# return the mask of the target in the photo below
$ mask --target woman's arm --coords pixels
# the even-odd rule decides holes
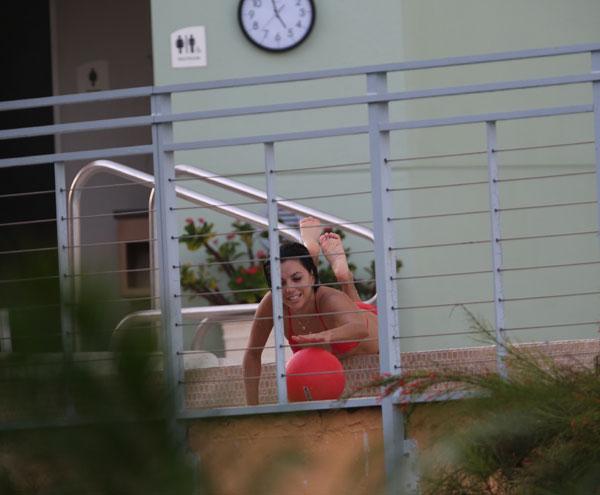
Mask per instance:
[[[365,315],[357,310],[355,303],[345,294],[337,290],[327,287],[320,287],[318,293],[318,307],[324,321],[328,329],[324,331],[310,334],[296,335],[293,338],[296,343],[326,343],[350,340],[354,341],[365,339],[370,336],[369,327]]]
[[[247,405],[257,405],[259,393],[259,382],[261,371],[261,356],[266,342],[273,326],[272,313],[272,299],[270,291],[262,299],[256,311],[243,361],[243,371],[246,399]]]

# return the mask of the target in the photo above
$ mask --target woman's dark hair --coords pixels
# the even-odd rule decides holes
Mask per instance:
[[[309,273],[313,275],[315,281],[315,285],[314,289],[316,290],[320,282],[319,279],[318,270],[307,248],[302,243],[286,241],[280,244],[280,250],[279,257],[281,262],[291,259],[295,259],[300,262]],[[270,289],[271,287],[271,278],[270,261],[268,258],[263,265],[266,281]]]

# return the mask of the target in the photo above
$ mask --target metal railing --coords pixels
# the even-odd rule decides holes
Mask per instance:
[[[215,311],[238,311],[210,308],[183,308],[180,295],[179,226],[175,205],[178,197],[251,221],[244,211],[176,185],[176,178],[182,174],[240,192],[256,199],[266,200],[268,217],[255,216],[252,221],[269,229],[273,287],[277,287],[279,272],[277,261],[279,234],[290,230],[278,224],[278,207],[316,216],[317,210],[302,208],[279,190],[277,181],[282,171],[278,146],[303,141],[360,137],[362,154],[356,159],[367,163],[371,185],[370,204],[374,246],[379,334],[379,373],[402,372],[401,357],[410,341],[441,338],[444,346],[460,329],[428,327],[444,320],[422,318],[424,312],[450,309],[461,305],[486,307],[493,315],[497,341],[497,370],[506,373],[502,342],[509,332],[527,332],[547,325],[550,340],[556,328],[593,328],[597,323],[597,282],[587,280],[580,272],[540,279],[532,288],[518,278],[507,284],[510,274],[584,268],[590,272],[598,266],[597,240],[600,205],[600,44],[594,44],[371,66],[106,92],[0,103],[0,111],[137,97],[151,98],[150,115],[0,131],[0,140],[147,126],[152,128],[152,144],[72,151],[0,159],[0,167],[19,167],[53,162],[56,180],[57,228],[58,276],[65,302],[72,301],[71,286],[73,272],[80,269],[79,226],[67,224],[78,217],[76,191],[92,176],[102,170],[141,182],[143,187],[155,188],[152,224],[157,225],[155,266],[159,282],[155,288],[161,307],[132,314],[120,322],[119,329],[138,318],[161,322],[164,337],[165,379],[175,390],[170,410],[173,421],[211,416],[337,408],[338,403],[288,403],[286,399],[283,316],[279,290],[274,290],[274,303],[277,403],[256,406],[217,407],[193,409],[185,406],[185,371],[182,364],[184,320],[215,316]],[[576,74],[426,89],[396,91],[389,88],[388,73],[457,67],[568,56],[590,55],[590,68]],[[210,110],[174,111],[172,98],[187,93],[347,77],[365,77],[365,91],[358,95]],[[538,108],[496,108],[492,111],[414,119],[391,118],[390,108],[399,102],[562,87],[571,85],[589,88],[584,103],[580,97],[559,106],[542,105]],[[206,120],[268,115],[309,110],[335,109],[345,107],[365,108],[362,122],[319,128],[314,122],[308,130],[289,128],[268,132],[184,140],[174,138],[173,127]],[[174,153],[246,147],[259,147],[267,193],[248,186],[242,187],[214,172],[189,169],[188,165],[176,165]],[[523,146],[504,145],[497,126],[527,119],[555,118],[579,115],[592,115],[589,136],[561,142],[527,143]],[[485,132],[485,140],[473,149],[397,157],[390,139],[411,130],[452,128],[458,126],[471,126]],[[594,145],[594,155],[584,169],[502,175],[502,158],[515,150],[554,149],[583,145]],[[484,177],[464,177],[451,180],[404,183],[394,176],[396,165],[468,156],[485,159]],[[483,204],[463,208],[397,212],[393,201],[415,199],[410,195],[430,189],[437,192],[486,186]],[[380,402],[374,396],[349,400],[344,407],[381,406],[388,473],[394,472],[396,459],[403,451],[404,425],[397,397],[388,397]],[[535,202],[535,194],[523,201],[516,192],[503,190],[518,181],[558,181],[568,177],[578,177],[587,188],[593,182],[595,196]],[[590,218],[589,209],[595,207],[595,223],[535,232],[533,219],[524,231],[506,225],[510,214],[555,209],[588,208],[585,214],[575,215],[572,219]],[[575,253],[557,261],[521,259],[509,247],[525,241],[536,255],[546,249],[551,239],[571,240],[586,238],[586,259]],[[536,320],[518,304],[576,299],[581,320],[566,316],[549,324]],[[425,227],[409,239],[394,233],[407,222],[422,222],[437,218],[448,220],[469,217],[448,239],[437,238]],[[155,176],[126,170],[107,159],[152,154]],[[66,202],[65,164],[79,160],[99,160],[95,166],[83,169],[70,186],[73,198]],[[364,219],[348,221],[321,214],[322,220],[354,230],[357,235],[369,238]],[[64,353],[72,353],[68,312],[63,311]],[[474,249],[463,257],[469,266],[453,266],[453,249]],[[472,228],[484,214],[490,222],[484,235]],[[433,281],[423,295],[405,284]],[[571,280],[571,286],[552,290],[548,280]],[[403,254],[403,272],[396,273],[397,255]],[[479,275],[487,278],[480,286],[470,281]],[[73,268],[65,255],[73,248]],[[467,295],[460,292],[463,287],[472,289]],[[469,281],[455,286],[457,279]],[[536,318],[545,311],[535,311]]]

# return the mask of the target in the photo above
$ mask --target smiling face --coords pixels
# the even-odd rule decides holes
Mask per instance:
[[[314,276],[297,260],[286,260],[281,263],[282,288],[283,302],[286,306],[298,312],[299,310],[311,308],[315,297],[313,285],[315,282]]]

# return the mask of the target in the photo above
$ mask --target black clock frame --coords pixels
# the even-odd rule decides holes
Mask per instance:
[[[312,21],[306,33],[295,43],[287,47],[279,49],[266,47],[258,43],[249,35],[244,27],[242,20],[242,7],[245,0],[239,0],[238,7],[238,23],[240,28],[246,39],[255,46],[265,51],[272,53],[281,53],[289,51],[297,47],[305,41],[311,33],[316,23],[316,10],[313,0],[307,0],[311,6],[312,14]]]

